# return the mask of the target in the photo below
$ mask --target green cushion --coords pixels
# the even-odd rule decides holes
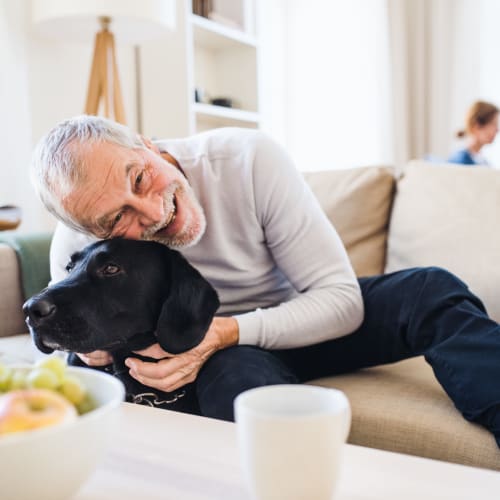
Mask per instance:
[[[26,299],[37,293],[48,285],[50,278],[50,265],[49,256],[52,233],[38,233],[20,234],[16,232],[2,232],[0,235],[0,242],[4,243],[12,247],[15,251],[19,262],[24,298]]]

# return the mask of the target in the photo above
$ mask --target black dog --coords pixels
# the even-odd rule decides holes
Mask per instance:
[[[130,376],[124,360],[136,350],[140,350],[158,342],[165,351],[175,354],[191,349],[201,342],[219,305],[217,292],[179,253],[158,243],[118,239],[112,239],[95,243],[72,255],[67,268],[69,272],[67,279],[45,289],[25,303],[23,308],[34,343],[44,354],[57,350],[84,353],[100,350],[110,351],[115,362],[104,369],[114,374],[125,384],[128,401],[187,412],[195,411],[195,398],[190,384],[175,393],[168,393],[145,387]],[[84,365],[76,355],[70,354],[70,364]]]

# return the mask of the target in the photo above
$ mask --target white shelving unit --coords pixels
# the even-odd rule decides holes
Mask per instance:
[[[256,14],[256,0],[212,0],[218,21],[212,20],[192,13],[192,0],[176,0],[177,20],[176,30],[165,39],[140,46],[140,88],[138,93],[143,134],[154,137],[181,137],[217,127],[232,126],[259,128],[260,123],[257,68],[259,45],[255,30]],[[231,107],[210,104],[213,98],[225,98],[233,102]],[[230,20],[227,24],[223,24],[224,19]],[[202,97],[197,102],[195,95]]]

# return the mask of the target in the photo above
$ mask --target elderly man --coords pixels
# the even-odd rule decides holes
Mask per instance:
[[[203,341],[192,350],[173,356],[155,345],[140,353],[160,360],[152,364],[132,357],[126,361],[131,375],[143,384],[169,392],[193,381],[202,415],[233,420],[233,400],[242,390],[269,384],[302,382],[315,378],[424,354],[442,385],[465,417],[489,427],[500,443],[500,340],[500,325],[488,318],[482,304],[458,278],[439,268],[411,269],[387,275],[356,279],[338,234],[325,217],[316,200],[284,151],[258,130],[220,129],[184,139],[152,142],[115,123],[98,117],[79,116],[59,124],[41,140],[33,156],[32,173],[36,190],[47,208],[62,222],[55,232],[51,252],[51,270],[54,281],[64,277],[68,256],[96,238],[119,237],[154,240],[179,250],[217,290],[222,304]],[[108,352],[80,353],[81,359],[92,366],[110,363]]]

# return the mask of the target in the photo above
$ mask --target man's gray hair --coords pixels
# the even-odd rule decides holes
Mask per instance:
[[[103,142],[109,142],[129,149],[146,149],[140,136],[127,127],[110,120],[100,117],[88,115],[80,115],[61,122],[43,137],[37,145],[33,153],[31,165],[31,180],[38,195],[45,206],[54,216],[70,227],[79,231],[88,233],[89,229],[76,220],[64,207],[63,201],[71,192],[82,184],[86,178],[85,151],[86,147],[94,143]]]

